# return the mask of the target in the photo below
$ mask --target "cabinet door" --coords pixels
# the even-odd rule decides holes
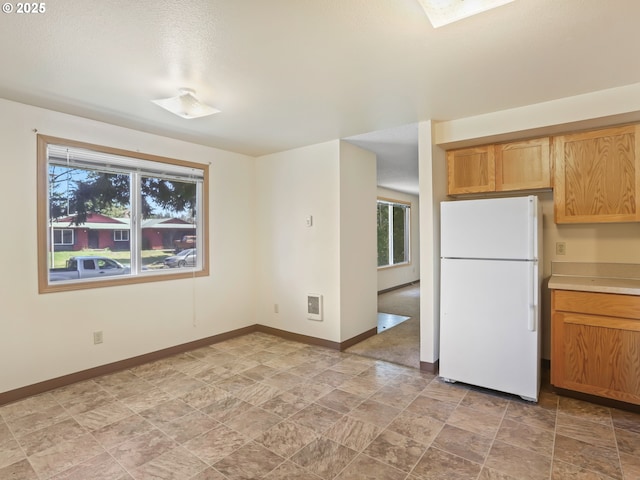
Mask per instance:
[[[552,384],[558,387],[640,405],[640,322],[637,320],[579,314],[570,312],[554,312],[552,319],[553,324],[552,341]]]
[[[640,297],[629,295],[554,290],[552,294],[551,371],[551,383],[557,387],[613,399],[640,405]]]
[[[510,191],[547,188],[551,188],[550,151],[550,138],[545,138],[495,145],[496,178],[496,191]]]
[[[495,191],[495,159],[493,146],[488,145],[486,146],[448,151],[447,156],[448,180],[448,192],[450,195],[470,193],[491,192]]]
[[[555,137],[554,142],[555,172],[554,191],[555,222],[560,223],[628,222],[640,220],[640,201],[638,195],[640,191],[640,138],[638,126],[627,126]]]

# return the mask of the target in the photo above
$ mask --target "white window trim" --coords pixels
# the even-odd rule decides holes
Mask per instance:
[[[75,233],[73,229],[54,228],[54,232],[53,241],[54,241],[54,245],[73,245],[74,243],[75,237]],[[67,231],[71,232],[71,241],[69,242],[64,242],[64,232]],[[59,231],[60,233],[61,238],[62,242],[55,242],[55,232],[56,232]]]
[[[123,230],[114,230],[114,236],[113,238],[114,242],[126,242],[130,241],[130,234],[129,230]],[[121,238],[116,238],[119,237]],[[122,238],[125,237],[127,238]]]

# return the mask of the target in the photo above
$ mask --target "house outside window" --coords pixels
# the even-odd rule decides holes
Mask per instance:
[[[94,145],[69,140],[38,135],[38,263],[39,291],[43,293],[208,275],[208,232],[207,227],[208,165]],[[175,242],[187,235],[194,239],[193,247],[198,251],[197,260],[178,268],[170,268],[164,259],[175,254]],[[100,272],[83,278],[80,266],[93,263]],[[106,268],[115,265],[120,268]]]
[[[129,240],[129,230],[114,230],[114,241],[117,242],[128,242]]]
[[[411,207],[410,203],[402,202],[394,200],[379,198],[377,202],[377,232],[378,254],[378,268],[388,267],[410,263],[410,215]]]
[[[53,231],[54,245],[73,245],[74,241],[73,229],[54,229]]]

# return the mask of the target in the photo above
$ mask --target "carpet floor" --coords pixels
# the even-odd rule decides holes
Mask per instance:
[[[419,303],[420,299],[419,282],[403,288],[380,294],[378,298],[378,312],[410,317],[409,319],[399,324],[361,342],[347,349],[347,352],[391,362],[419,369],[420,365],[419,351],[420,347],[420,312]]]

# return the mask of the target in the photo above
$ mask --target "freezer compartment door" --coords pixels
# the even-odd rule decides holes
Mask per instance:
[[[441,202],[441,256],[447,258],[529,259],[536,259],[538,250],[537,217],[541,211],[537,197],[533,196]]]
[[[537,266],[536,262],[443,259],[441,266],[440,366],[440,376],[449,379],[513,394],[537,400],[540,380],[539,371],[540,356],[539,297]]]

